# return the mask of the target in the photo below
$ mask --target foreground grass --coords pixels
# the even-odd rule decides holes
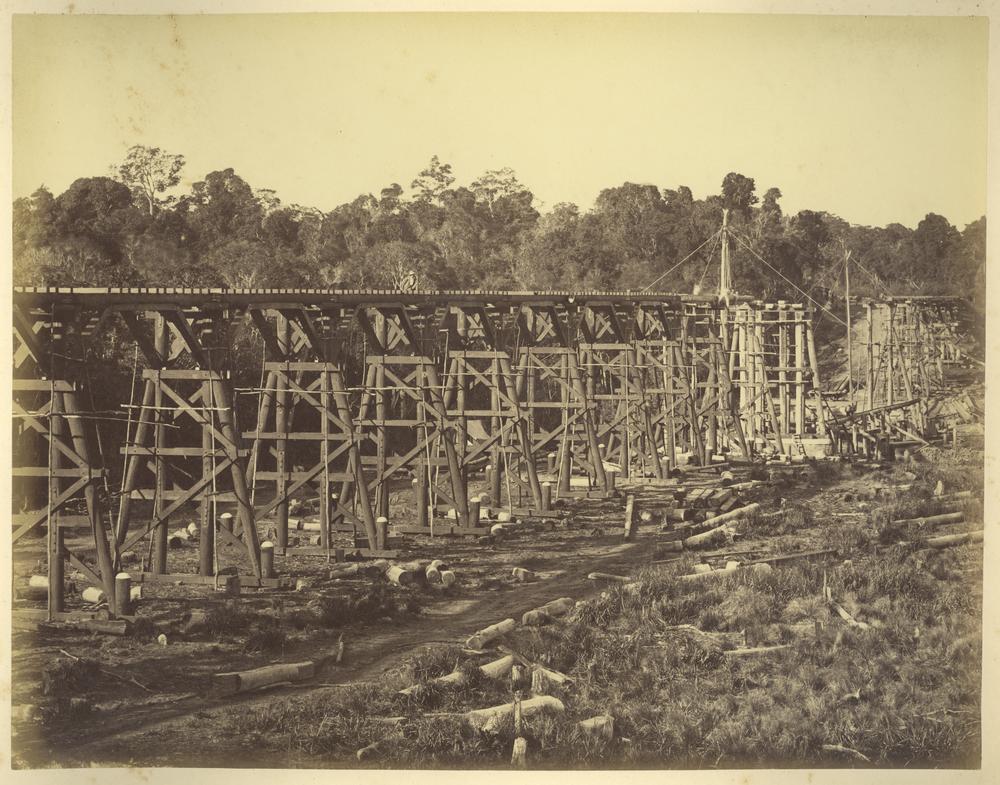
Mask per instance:
[[[565,702],[566,713],[527,719],[524,729],[531,768],[700,768],[880,766],[885,767],[976,767],[980,760],[981,601],[976,590],[982,550],[974,545],[937,551],[885,543],[884,521],[937,511],[929,490],[942,477],[950,488],[969,486],[971,456],[951,453],[932,466],[917,464],[914,492],[873,503],[865,519],[831,520],[825,538],[842,549],[842,558],[828,564],[793,563],[764,574],[744,570],[710,585],[683,583],[676,576],[690,570],[691,558],[640,573],[638,590],[611,589],[557,625],[517,631],[507,638],[511,647],[530,660],[569,675],[574,681],[548,691]],[[376,683],[323,690],[295,700],[279,701],[227,717],[221,732],[232,744],[275,749],[323,765],[357,765],[356,750],[386,739],[374,764],[391,767],[508,767],[514,732],[512,723],[488,735],[470,728],[458,714],[512,700],[510,682],[485,679],[474,666],[483,661],[447,646],[418,654]],[[705,632],[743,632],[748,646],[788,645],[766,654],[738,657],[727,655],[731,642],[676,627],[689,624]],[[790,531],[803,526],[826,526],[822,512],[795,506],[773,525]],[[601,713],[615,717],[615,738],[598,741],[583,734],[575,723]],[[463,687],[441,688],[430,681],[459,667],[471,674]],[[821,597],[823,585],[860,626],[846,624]],[[401,695],[399,689],[414,684],[425,685],[415,696]],[[982,512],[972,505],[967,520]]]
[[[720,767],[853,765],[857,759],[823,749],[823,745],[840,745],[864,754],[875,766],[975,767],[980,757],[979,700],[981,660],[978,601],[960,581],[934,577],[964,559],[954,550],[926,555],[894,551],[828,570],[827,580],[841,604],[869,629],[845,626],[819,598],[823,567],[814,565],[790,566],[765,575],[740,574],[709,589],[682,584],[668,571],[644,574],[637,594],[616,589],[581,609],[568,623],[515,634],[510,642],[523,656],[574,677],[571,686],[550,691],[566,703],[566,714],[528,720],[526,730],[533,767]],[[366,745],[394,735],[378,763],[388,766],[506,766],[514,734],[513,726],[492,734],[478,733],[456,717],[425,717],[426,713],[462,712],[511,700],[510,684],[473,675],[468,685],[448,690],[427,683],[436,676],[475,662],[455,648],[420,655],[376,684],[326,690],[295,701],[281,701],[230,717],[223,731],[235,740],[342,762]],[[706,630],[745,631],[750,646],[791,642],[791,648],[752,657],[731,658],[709,638],[669,628],[688,623]],[[604,713],[615,716],[616,736],[611,742],[589,740],[574,726],[578,720]],[[819,632],[800,639],[793,633],[804,622],[820,622]],[[415,699],[397,691],[415,682],[428,685]],[[398,716],[411,718],[399,730],[379,719]]]

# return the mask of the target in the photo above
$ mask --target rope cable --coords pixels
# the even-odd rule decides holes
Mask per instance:
[[[835,314],[827,309],[783,274],[764,259],[748,244],[742,239],[742,235],[732,230],[730,230],[737,241],[756,258],[789,284],[797,291],[805,296],[808,300],[814,304],[821,310],[828,314],[836,321],[846,327],[846,323]]]
[[[890,294],[889,288],[880,280],[878,276],[871,272],[866,266],[861,264],[857,259],[853,259],[854,263],[871,278],[876,285],[881,288],[884,293]]]
[[[668,275],[693,256],[713,239],[721,233],[720,228],[686,256],[663,273],[646,286],[641,291],[646,291]]]

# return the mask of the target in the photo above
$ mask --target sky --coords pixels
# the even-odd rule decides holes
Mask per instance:
[[[254,187],[274,189],[283,202],[328,209],[396,182],[406,188],[434,154],[451,165],[460,185],[491,169],[512,167],[544,211],[563,201],[590,208],[601,189],[629,181],[671,188],[686,184],[698,199],[718,191],[727,171],[755,178],[758,194],[780,187],[784,211],[825,210],[856,224],[914,226],[929,212],[941,213],[960,229],[986,212],[987,22],[974,18],[690,15],[683,14],[393,14],[220,16],[15,16],[13,26],[13,194],[26,197],[42,184],[58,194],[78,177],[104,175],[137,143],[185,155],[187,184],[230,166]]]

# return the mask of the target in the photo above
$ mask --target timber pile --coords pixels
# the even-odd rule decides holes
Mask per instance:
[[[940,396],[933,397],[927,401],[927,416],[929,421],[936,421],[942,425],[952,426],[959,424],[965,424],[982,423],[984,416],[984,412],[982,404],[982,392],[977,390],[976,398],[966,389],[962,389]]]

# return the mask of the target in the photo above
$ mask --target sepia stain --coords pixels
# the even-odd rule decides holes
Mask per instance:
[[[174,45],[179,49],[185,49],[185,45],[182,40],[177,23],[177,19],[175,15],[171,15],[168,17],[172,31],[172,40]]]
[[[437,72],[432,70],[427,72],[424,79],[430,84],[434,84],[437,80]]]

